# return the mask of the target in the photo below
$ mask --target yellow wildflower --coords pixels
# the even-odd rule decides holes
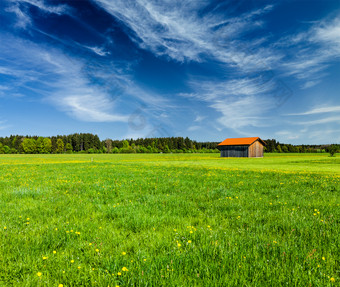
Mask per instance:
[[[117,275],[120,276],[121,274],[121,272],[118,272]]]
[[[42,276],[42,273],[41,272],[37,272],[37,276],[40,277]]]
[[[72,263],[74,263],[74,260],[69,261]]]
[[[123,266],[122,271],[127,272],[128,270],[125,266],[124,268]]]
[[[126,252],[122,252],[122,255],[126,255]]]

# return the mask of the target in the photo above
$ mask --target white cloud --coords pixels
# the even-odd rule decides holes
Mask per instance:
[[[159,123],[166,120],[164,110],[171,108],[170,100],[136,85],[125,69],[124,65],[117,67],[111,61],[107,65],[99,64],[95,61],[89,64],[87,60],[65,54],[58,50],[48,46],[37,45],[27,40],[23,40],[13,37],[3,37],[0,33],[0,39],[3,40],[0,49],[0,58],[4,59],[0,68],[0,73],[10,75],[11,79],[6,85],[6,95],[13,97],[18,95],[18,89],[23,89],[29,94],[33,92],[36,99],[39,95],[45,103],[52,104],[69,115],[81,121],[96,122],[128,122],[130,114],[135,110],[140,103],[144,103],[143,112],[148,119],[157,118]]]
[[[286,70],[286,75],[292,75],[301,80],[307,81],[301,85],[301,88],[306,89],[314,86],[321,82],[321,78],[327,75],[324,71],[337,60],[340,60],[340,16],[331,20],[325,20],[317,22],[307,31],[282,39],[280,42],[285,48],[292,49],[293,54],[291,59],[285,59],[281,66]]]
[[[197,115],[194,121],[195,122],[202,122],[205,118],[206,120],[206,116]]]
[[[301,135],[301,133],[299,133],[292,131],[287,130],[284,130],[276,132],[275,133],[276,136],[277,134],[279,142],[280,141],[283,141],[299,139]]]
[[[316,107],[308,111],[300,113],[288,114],[289,115],[297,115],[295,116],[302,115],[311,115],[316,114],[327,113],[340,112],[340,106],[323,106],[319,107]]]
[[[46,48],[34,44],[29,41],[20,40],[13,37],[3,38],[2,46],[0,50],[1,57],[8,59],[7,66],[0,67],[0,72],[12,75],[14,86],[7,85],[10,89],[9,94],[16,94],[16,88],[24,89],[28,92],[35,91],[35,96],[40,95],[44,101],[53,104],[70,115],[82,121],[99,122],[127,122],[129,116],[120,114],[115,107],[117,102],[112,99],[109,93],[101,87],[90,82],[86,74],[83,69],[84,65],[79,59],[73,58],[65,55],[59,51],[50,47]],[[115,77],[113,66],[110,77],[119,82],[120,74]]]
[[[45,13],[61,15],[62,14],[68,13],[69,9],[68,5],[59,5],[53,6],[44,4],[44,1],[34,0],[7,0],[10,6],[5,11],[16,14],[16,22],[15,26],[22,29],[25,29],[32,24],[32,20],[27,8],[27,4],[38,8]]]
[[[277,59],[277,55],[268,50],[263,48],[255,51],[250,48],[254,46],[249,42],[249,46],[235,40],[244,33],[261,27],[261,23],[257,19],[262,15],[269,12],[273,6],[269,5],[257,10],[235,17],[214,13],[208,13],[202,17],[201,11],[209,4],[203,1],[182,1],[178,0],[164,1],[149,1],[144,0],[132,1],[118,0],[114,1],[106,0],[95,0],[96,3],[122,22],[131,30],[130,36],[141,48],[150,50],[158,56],[167,56],[177,61],[203,61],[203,55],[212,57],[223,63],[244,69],[252,68],[261,69],[268,69],[273,61]]]
[[[196,131],[202,128],[202,126],[201,126],[193,125],[195,126],[190,126],[188,129],[188,131]]]
[[[62,97],[64,98],[53,99],[61,108],[77,118],[82,121],[97,122],[127,122],[129,116],[118,115],[109,113],[112,106],[112,102],[104,95],[100,95],[97,93],[87,94],[75,94],[69,91],[70,96]]]
[[[24,29],[31,24],[31,18],[23,11],[20,8],[18,3],[14,3],[14,4],[5,10],[8,12],[10,12],[15,14],[16,16],[16,20],[17,20],[15,25],[16,27]]]
[[[198,100],[206,102],[208,106],[218,112],[218,121],[221,126],[233,129],[241,134],[240,128],[252,126],[254,127],[265,126],[263,115],[271,109],[275,108],[275,99],[269,94],[276,88],[275,81],[271,80],[265,81],[259,77],[255,78],[237,79],[223,82],[203,81],[199,79],[191,80],[190,85],[195,92],[190,94],[182,94],[182,96],[187,97],[194,98]]]
[[[106,50],[100,47],[97,47],[83,46],[90,50],[96,54],[100,56],[106,56],[110,54],[110,52],[108,51],[104,51]]]
[[[330,123],[339,123],[340,125],[340,116],[335,116],[331,117],[327,117],[315,120],[306,121],[304,122],[298,122],[299,125],[305,125],[307,126],[316,125]]]
[[[42,11],[48,13],[61,15],[66,13],[70,10],[69,6],[61,4],[59,5],[46,5],[44,1],[34,0],[8,0],[11,2],[28,4],[32,6],[34,6],[38,8]]]

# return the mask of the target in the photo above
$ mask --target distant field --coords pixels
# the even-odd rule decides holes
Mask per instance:
[[[78,155],[0,155],[0,286],[75,286],[339,286],[340,278],[340,157],[330,157],[326,154],[266,154],[264,158],[252,159],[219,158],[219,154],[170,154]]]

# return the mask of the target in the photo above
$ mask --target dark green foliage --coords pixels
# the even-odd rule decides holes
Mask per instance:
[[[101,142],[98,136],[88,133],[77,133],[68,135],[60,135],[49,137],[27,136],[13,135],[4,138],[0,136],[0,153],[38,153],[42,154],[47,153],[104,153],[196,153],[218,153],[217,146],[218,142],[199,142],[192,140],[187,137],[145,138],[118,140],[107,139]],[[274,139],[266,139],[265,152],[300,153],[325,152],[329,152],[330,148],[338,145],[296,145],[286,144],[278,142]]]
[[[334,155],[335,157],[335,155],[338,151],[339,150],[339,146],[334,144],[330,146],[327,148],[327,151],[331,154],[329,155],[333,157]]]

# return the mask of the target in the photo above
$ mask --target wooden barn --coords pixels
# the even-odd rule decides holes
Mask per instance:
[[[221,151],[221,157],[263,157],[263,149],[266,143],[258,137],[247,137],[245,138],[229,138],[218,144],[217,148]]]

